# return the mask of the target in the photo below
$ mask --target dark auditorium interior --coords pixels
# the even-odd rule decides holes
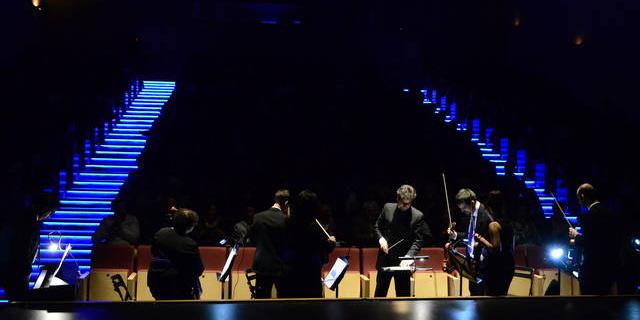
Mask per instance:
[[[235,319],[281,316],[281,307],[291,308],[286,317],[500,319],[561,318],[640,319],[640,177],[634,137],[640,118],[636,91],[640,85],[640,2],[629,0],[602,1],[444,0],[368,1],[300,0],[15,0],[0,3],[2,116],[1,193],[5,198],[0,220],[0,315],[13,319],[35,319],[41,314],[66,314],[82,319],[201,317]],[[336,238],[325,257],[317,282],[323,283],[321,298],[281,299],[274,285],[271,299],[255,299],[255,284],[249,276],[261,249],[256,235],[238,240],[238,225],[253,229],[255,215],[274,206],[274,193],[284,188],[291,191],[292,219],[306,189],[318,196],[311,226]],[[502,240],[510,229],[515,272],[507,295],[473,295],[473,278],[446,267],[453,239],[446,229],[478,231],[475,220],[458,207],[458,189],[472,189],[483,206],[499,191]],[[430,233],[423,241],[411,273],[411,295],[403,296],[392,286],[386,297],[373,297],[377,276],[386,271],[376,266],[376,256],[384,253],[378,228],[385,204],[401,201],[400,185],[413,185],[417,194],[411,205],[422,212]],[[182,209],[193,209],[199,217],[192,232],[176,233],[194,245],[203,267],[196,276],[200,292],[193,300],[160,302],[147,279],[158,263],[159,229],[179,230],[175,218]],[[349,263],[333,288],[326,284],[335,262],[346,256]],[[595,282],[607,284],[607,293],[591,294]],[[585,182],[594,188],[582,193]]]

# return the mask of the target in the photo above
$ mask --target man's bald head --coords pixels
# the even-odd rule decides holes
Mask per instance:
[[[592,185],[588,183],[583,183],[585,184],[580,185],[577,190],[577,196],[580,202],[583,206],[588,206],[592,204],[593,202],[597,201],[597,194],[596,190]]]

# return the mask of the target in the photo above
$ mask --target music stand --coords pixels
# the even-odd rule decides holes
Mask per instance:
[[[218,279],[221,282],[225,282],[227,277],[228,277],[231,272],[233,264],[237,255],[238,248],[238,244],[237,241],[235,245],[231,247],[231,250],[223,268]]]
[[[416,263],[418,261],[426,261],[430,257],[425,255],[423,256],[403,256],[397,257],[401,260],[412,260],[415,262],[410,266],[397,266],[383,267],[381,271],[388,272],[394,272],[409,271],[414,274],[416,271],[429,271],[433,269],[429,267],[418,267]]]
[[[459,272],[461,276],[470,280],[478,284],[483,281],[478,275],[478,267],[475,261],[471,259],[467,256],[455,250],[455,246],[451,246],[449,249],[449,260],[451,263],[453,268]]]
[[[348,269],[349,263],[349,256],[341,256],[337,258],[330,271],[324,279],[323,284],[332,291],[336,291],[336,295],[338,294],[337,290],[340,282],[343,278],[345,274]]]
[[[77,280],[79,275],[77,263],[66,260],[71,254],[72,247],[69,243],[65,249],[59,263],[57,265],[47,265],[41,270],[32,290],[29,294],[29,300],[38,301],[56,300],[63,301],[70,301],[75,300],[75,296]]]

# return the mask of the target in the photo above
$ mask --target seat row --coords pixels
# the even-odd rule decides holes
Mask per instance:
[[[125,280],[132,299],[139,301],[149,301],[154,300],[147,286],[147,278],[151,257],[151,246],[95,246],[93,250],[90,273],[81,278],[79,294],[79,300],[100,300],[121,301],[120,295],[114,288],[111,276],[119,275]],[[217,280],[228,255],[228,249],[223,247],[200,247],[200,253],[205,270],[200,280],[203,291],[201,300],[242,300],[251,299],[250,284],[244,272],[253,264],[255,248],[249,247],[240,248],[229,277],[224,283]],[[515,251],[516,270],[509,289],[509,295],[522,296],[535,296],[544,295],[552,282],[560,277],[567,277],[567,281],[562,281],[561,295],[579,294],[576,280],[558,273],[558,269],[548,264],[545,260],[544,250],[538,246],[518,246]],[[373,298],[377,277],[376,263],[378,248],[353,248],[337,248],[330,254],[329,261],[322,269],[322,278],[328,273],[333,263],[339,256],[349,256],[349,266],[337,289],[333,291],[324,287],[324,297],[329,299],[338,298]],[[467,279],[455,277],[442,271],[442,263],[444,256],[444,248],[423,248],[418,255],[430,256],[426,261],[417,263],[421,267],[431,268],[428,270],[415,272],[411,278],[411,296],[420,298],[469,296],[469,284]],[[396,297],[393,279],[386,297]],[[277,295],[274,287],[272,297]]]

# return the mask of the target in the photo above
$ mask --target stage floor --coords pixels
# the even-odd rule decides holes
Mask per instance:
[[[229,302],[158,302],[106,303],[95,302],[81,303],[25,303],[0,305],[0,319],[81,319],[85,320],[166,319],[184,320],[191,319],[242,320],[252,319],[303,320],[340,320],[344,319],[373,320],[432,319],[452,319],[456,320],[477,319],[623,319],[640,320],[640,296],[621,296],[617,297],[565,297],[446,299],[424,300],[375,299],[357,300],[284,300]]]

